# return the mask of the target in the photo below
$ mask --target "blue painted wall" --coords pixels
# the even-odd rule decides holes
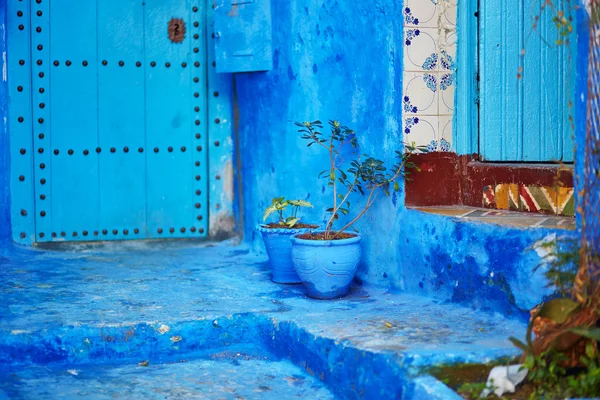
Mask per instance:
[[[323,222],[325,216],[323,209],[325,201],[332,196],[325,189],[325,181],[317,181],[317,174],[327,166],[327,155],[315,148],[307,148],[291,121],[338,119],[356,130],[363,151],[391,161],[394,149],[401,149],[402,63],[402,8],[396,1],[388,0],[366,4],[355,0],[347,2],[296,0],[289,2],[273,2],[273,26],[274,70],[263,73],[240,74],[235,76],[237,100],[239,111],[238,133],[241,155],[245,233],[250,238],[256,237],[253,229],[272,197],[283,195],[292,198],[308,199],[316,205],[314,210],[306,214],[308,221]],[[389,199],[381,201],[376,207],[378,213],[395,215],[403,202],[401,194],[393,203]],[[389,232],[395,222],[392,217],[374,224],[364,233]],[[365,229],[371,225],[366,217],[361,227]]]
[[[578,229],[584,229],[588,243],[596,252],[600,254],[600,219],[598,211],[600,204],[600,154],[597,147],[599,141],[598,136],[599,110],[589,110],[587,106],[589,85],[588,76],[590,72],[596,76],[595,81],[599,82],[600,67],[597,65],[593,66],[588,64],[589,58],[593,58],[590,51],[590,23],[588,15],[583,7],[577,12],[577,63],[578,67],[576,80],[575,113],[575,127],[576,153],[577,161],[575,166],[576,172],[576,183],[577,191],[585,194],[578,198],[578,206],[583,209],[583,214],[578,215]],[[589,129],[596,134],[596,143],[586,142],[588,138],[588,129],[587,122],[588,118],[592,122]],[[600,60],[600,49],[597,48],[593,50],[595,54],[594,61]],[[598,87],[591,90],[598,93]]]
[[[588,64],[589,42],[589,19],[587,13],[584,8],[581,8],[576,16],[577,54],[577,64],[579,67],[576,74],[575,113],[575,182],[576,193],[580,193],[584,186],[584,162],[586,150],[584,146],[587,128],[586,118],[587,114],[588,74]],[[578,229],[581,229],[582,223],[581,214],[577,212]],[[582,207],[582,200],[581,196],[577,196],[577,203],[578,207]]]
[[[8,111],[7,81],[6,44],[6,4],[2,0],[0,3],[0,71],[1,75],[0,84],[0,247],[3,241],[7,241],[10,235],[10,214],[9,191],[9,167],[10,163],[9,156],[9,147],[7,127]]]
[[[306,148],[290,121],[336,118],[357,131],[362,151],[388,161],[400,144],[401,137],[402,37],[402,7],[392,0],[385,0],[367,4],[361,1],[296,0],[273,3],[274,70],[263,73],[241,74],[235,76],[239,116],[237,133],[241,150],[245,237],[260,249],[261,241],[253,229],[273,196],[309,199],[316,208],[305,214],[308,221],[324,224],[330,193],[316,175],[326,167],[327,156],[315,148]],[[526,311],[548,294],[541,276],[533,274],[533,268],[541,262],[540,255],[529,248],[537,241],[547,238],[555,232],[544,229],[514,229],[470,222],[459,222],[450,218],[405,209],[403,192],[392,198],[381,198],[357,226],[364,238],[364,262],[358,274],[360,280],[438,298],[523,317]]]

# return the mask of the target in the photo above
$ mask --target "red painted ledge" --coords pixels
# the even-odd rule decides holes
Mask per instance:
[[[532,211],[546,213],[555,213],[541,206],[535,207],[525,192],[530,188],[562,188],[562,193],[573,189],[573,173],[571,167],[557,164],[494,163],[480,162],[475,155],[462,156],[448,152],[436,152],[426,154],[414,155],[411,159],[422,171],[410,174],[411,181],[406,182],[406,206],[430,206],[461,205],[507,209],[517,209],[521,211]],[[511,204],[511,208],[505,208],[505,204],[499,201],[497,206],[494,200],[496,188],[502,184],[510,184],[514,188],[518,204]],[[491,192],[491,200],[484,204],[484,194],[486,190]]]

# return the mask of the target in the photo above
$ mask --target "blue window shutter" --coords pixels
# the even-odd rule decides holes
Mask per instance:
[[[224,73],[263,71],[272,69],[273,62],[271,16],[271,0],[217,0],[215,7],[215,44],[216,66],[217,72]]]
[[[487,0],[480,2],[479,21],[480,99],[480,155],[487,161],[544,162],[572,162],[574,155],[571,125],[569,121],[573,99],[574,76],[575,66],[572,46],[554,44],[555,40],[561,37],[555,27],[550,7],[544,7],[534,29],[533,24],[540,13],[540,7],[528,7],[528,0]]]

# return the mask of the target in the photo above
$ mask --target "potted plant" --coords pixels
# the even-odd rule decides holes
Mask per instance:
[[[309,141],[308,146],[315,145],[326,150],[330,156],[328,169],[320,173],[318,177],[325,177],[332,192],[332,206],[326,210],[330,214],[325,230],[312,232],[295,234],[292,238],[292,259],[295,269],[306,288],[310,297],[321,299],[337,298],[346,295],[361,260],[361,235],[354,232],[347,232],[368,210],[381,194],[390,195],[391,190],[399,191],[399,177],[406,177],[409,168],[419,170],[409,159],[412,152],[418,151],[427,152],[426,148],[405,144],[405,151],[396,151],[397,162],[389,169],[382,161],[366,155],[358,155],[358,145],[354,131],[336,121],[329,121],[330,133],[327,137],[319,131],[323,127],[320,121],[312,122],[296,122],[303,139]],[[333,225],[340,215],[349,215],[351,206],[350,197],[354,194],[367,196],[361,211],[352,218],[342,228],[334,230]],[[347,162],[348,155],[341,153],[343,147],[350,145],[353,160]]]
[[[267,224],[259,224],[256,229],[261,233],[269,259],[272,270],[272,280],[277,283],[283,283],[288,284],[297,283],[301,283],[301,281],[296,273],[291,260],[291,243],[290,239],[293,234],[304,233],[311,229],[315,229],[319,227],[314,225],[303,224],[298,216],[298,212],[301,207],[313,207],[311,203],[303,200],[287,200],[283,197],[273,198],[271,205],[265,211],[263,218],[265,222],[272,214],[278,215],[278,221]],[[290,212],[289,216],[284,217],[284,212],[289,206]]]

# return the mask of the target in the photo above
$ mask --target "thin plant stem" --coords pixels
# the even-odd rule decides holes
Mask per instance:
[[[368,198],[365,206],[361,212],[354,219],[348,223],[335,234],[332,239],[334,239],[355,223],[364,215],[374,202],[377,198],[379,196],[382,185],[380,184],[372,187]],[[401,173],[406,160],[403,160],[399,167],[393,176],[386,184],[393,183],[399,177]],[[378,192],[372,200],[371,199],[372,197],[376,190]]]
[[[336,232],[334,236],[330,239],[335,239],[344,232],[347,228],[351,226],[363,216],[368,210],[380,194],[378,190],[374,197],[372,198],[373,194],[375,193],[378,186],[374,187],[373,187],[370,194],[366,204],[362,211],[351,221],[342,228]]]
[[[346,202],[353,189],[358,181],[358,176],[356,176],[356,178],[353,183],[349,188],[346,194],[339,204],[334,210],[331,217],[330,218],[327,225],[327,232],[331,231],[331,228],[335,219],[335,217],[344,203]]]

